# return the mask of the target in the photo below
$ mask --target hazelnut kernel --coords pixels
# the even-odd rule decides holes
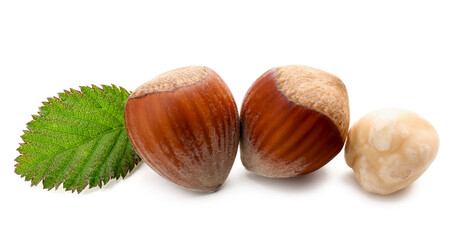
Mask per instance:
[[[352,168],[355,173],[355,177],[364,190],[374,193],[381,194],[389,194],[405,188],[421,176],[429,166],[435,158],[438,151],[439,139],[437,132],[429,122],[410,111],[397,109],[385,109],[372,112],[364,116],[352,126],[349,132],[345,149],[345,159],[348,166]]]

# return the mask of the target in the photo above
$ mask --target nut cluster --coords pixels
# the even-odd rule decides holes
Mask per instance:
[[[176,69],[160,75],[136,89],[126,102],[125,111],[125,124],[131,142],[142,159],[161,176],[183,187],[194,190],[208,192],[216,191],[225,181],[232,167],[240,143],[241,160],[246,169],[260,175],[275,178],[286,178],[310,173],[324,166],[340,152],[347,139],[345,154],[346,162],[355,172],[356,178],[365,190],[381,194],[388,194],[406,187],[420,176],[435,158],[439,145],[438,135],[430,123],[411,112],[400,110],[388,110],[371,113],[359,120],[348,133],[350,118],[348,94],[345,85],[338,77],[318,69],[297,65],[272,68],[258,78],[248,91],[242,103],[240,116],[231,92],[219,75],[209,68],[193,66]]]

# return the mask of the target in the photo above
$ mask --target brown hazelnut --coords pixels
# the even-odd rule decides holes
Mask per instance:
[[[258,78],[248,91],[243,101],[241,111],[241,159],[244,166],[249,170],[263,176],[279,178],[291,177],[309,173],[322,167],[341,151],[346,138],[350,120],[348,96],[345,85],[339,78],[321,70],[305,66],[290,65],[271,69]]]
[[[173,70],[160,75],[136,89],[126,102],[125,111],[125,120],[126,128],[132,144],[141,158],[153,169],[163,177],[179,185],[189,189],[208,192],[217,190],[226,179],[232,167],[237,151],[239,140],[239,117],[237,107],[230,90],[220,76],[208,67],[191,66]]]

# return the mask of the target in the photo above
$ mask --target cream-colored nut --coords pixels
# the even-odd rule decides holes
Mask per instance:
[[[389,194],[405,188],[423,174],[435,158],[438,151],[439,139],[437,132],[430,123],[416,114],[407,110],[391,109],[385,109],[372,112],[364,116],[352,126],[349,132],[345,149],[345,158],[347,165],[354,170],[356,178],[365,191],[381,194]]]

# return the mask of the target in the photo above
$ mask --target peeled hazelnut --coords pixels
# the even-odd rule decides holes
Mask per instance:
[[[279,178],[291,177],[309,173],[322,167],[341,151],[345,141],[349,125],[349,105],[347,92],[345,86],[341,80],[332,74],[310,67],[293,65],[275,68],[271,69],[258,78],[248,91],[243,102],[241,112],[241,160],[247,169],[263,176]]]
[[[369,113],[363,117],[351,127],[348,137],[345,149],[345,159],[347,164],[354,170],[356,179],[364,189],[369,192],[381,194],[389,194],[405,188],[422,175],[435,158],[438,151],[439,139],[437,132],[429,122],[410,111],[395,109],[386,109]]]
[[[232,167],[237,151],[239,140],[239,117],[237,107],[232,95],[226,84],[214,71],[207,67],[192,66],[173,70],[160,75],[136,89],[126,102],[125,111],[125,124],[130,140],[140,157],[153,169],[163,177],[179,185],[189,189],[208,192],[217,190],[225,181]]]

